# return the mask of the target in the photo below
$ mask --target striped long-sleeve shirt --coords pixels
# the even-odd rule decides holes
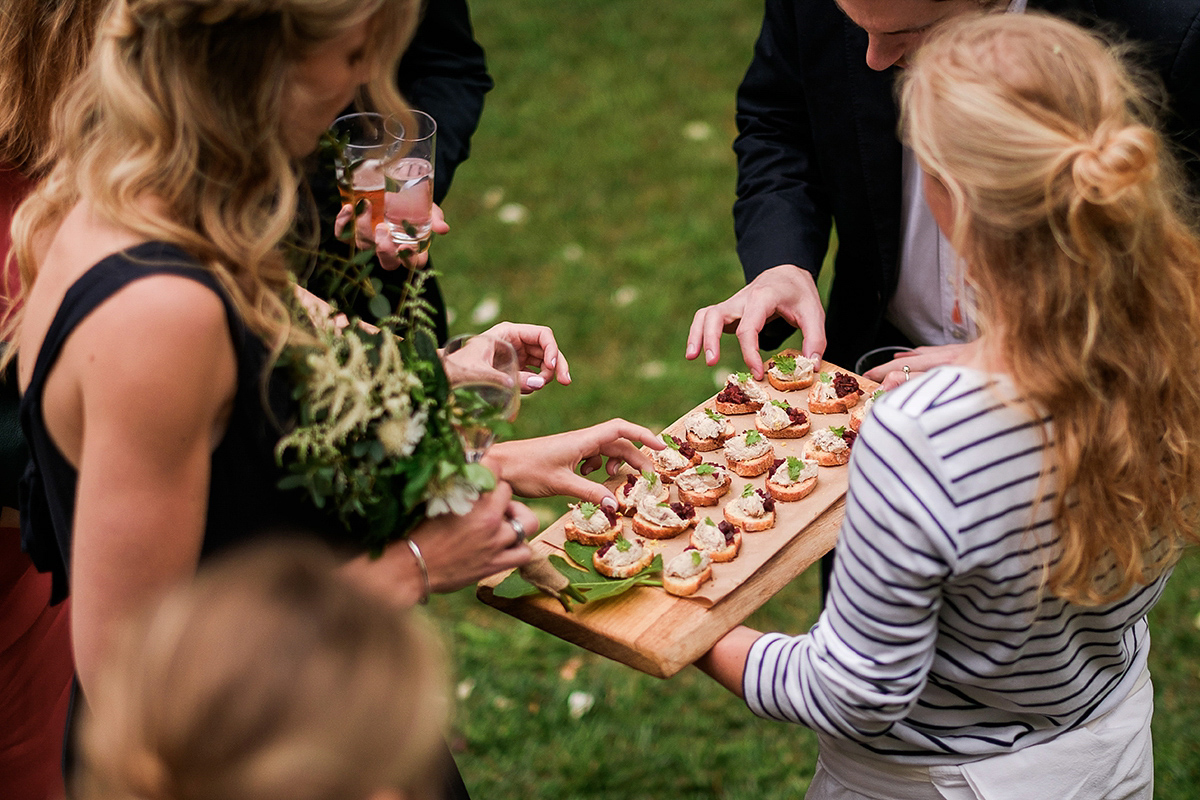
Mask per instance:
[[[1110,604],[1084,608],[1040,593],[1046,557],[1053,558],[1055,535],[1050,519],[1055,486],[1042,475],[1049,421],[1036,417],[1026,405],[1001,402],[1014,397],[1010,381],[966,368],[941,368],[879,399],[854,446],[846,507],[827,607],[807,636],[768,634],[753,644],[742,682],[748,706],[762,716],[800,723],[881,757],[919,764],[957,763],[1042,742],[1105,713],[1125,698],[1144,669],[1149,643],[1145,614],[1158,598],[1167,574]]]

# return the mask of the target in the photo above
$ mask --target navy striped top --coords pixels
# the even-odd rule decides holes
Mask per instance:
[[[849,490],[827,607],[807,636],[768,634],[755,641],[742,679],[747,704],[758,715],[804,724],[856,751],[861,747],[878,758],[930,765],[957,763],[1038,744],[1107,712],[1126,697],[1144,670],[1149,642],[1145,615],[1158,598],[1167,574],[1108,605],[1085,608],[1040,594],[1045,559],[1054,557],[1055,534],[1050,518],[1053,480],[1041,476],[1049,422],[1015,401],[1015,390],[1007,379],[966,368],[942,367],[880,398],[856,442],[850,465]]]

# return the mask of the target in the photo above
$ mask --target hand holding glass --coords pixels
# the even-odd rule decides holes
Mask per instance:
[[[479,463],[495,438],[492,426],[497,420],[515,420],[520,400],[520,385],[518,381],[518,361],[514,348],[505,340],[487,335],[465,335],[452,338],[443,349],[443,362],[451,387],[452,419],[469,463]]]
[[[396,156],[385,165],[386,191],[383,215],[393,242],[402,250],[420,253],[428,248],[431,234],[432,218],[436,122],[427,113],[413,110],[406,124],[390,118],[387,126],[398,142]]]

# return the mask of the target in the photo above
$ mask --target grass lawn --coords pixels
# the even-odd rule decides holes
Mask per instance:
[[[730,337],[719,369],[682,359],[688,326],[697,307],[723,299],[743,284],[734,246],[730,209],[734,192],[733,101],[761,20],[761,0],[642,0],[474,0],[472,13],[496,80],[470,160],[460,169],[445,209],[453,231],[433,246],[458,332],[479,330],[502,318],[552,325],[572,367],[573,385],[549,388],[525,400],[517,428],[522,437],[554,432],[621,416],[658,429],[714,392],[720,378],[741,363]],[[592,655],[479,604],[469,590],[434,600],[429,607],[448,635],[458,675],[460,701],[454,743],[460,767],[475,798],[793,798],[803,796],[815,763],[815,737],[806,729],[758,720],[743,705],[691,668],[664,682]],[[1157,798],[1191,800],[1200,795],[1200,553],[1182,563],[1153,615]],[[750,619],[759,628],[801,633],[816,620],[816,576],[804,575]],[[563,502],[536,506],[547,521],[563,511]]]

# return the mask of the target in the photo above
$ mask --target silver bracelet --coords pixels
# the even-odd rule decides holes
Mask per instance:
[[[427,566],[420,549],[412,538],[408,538],[406,541],[410,550],[414,556],[422,578],[424,589],[423,595],[419,600],[419,604],[424,605],[428,603],[432,591]]]

